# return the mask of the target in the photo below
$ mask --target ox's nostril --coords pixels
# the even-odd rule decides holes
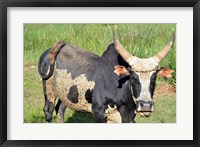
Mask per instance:
[[[140,106],[150,107],[154,104],[152,102],[148,102],[142,101],[138,104],[140,104]]]
[[[139,104],[141,111],[151,111],[153,107],[153,105],[154,105],[152,101],[140,101]]]

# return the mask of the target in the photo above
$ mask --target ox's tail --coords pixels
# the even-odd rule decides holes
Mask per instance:
[[[56,43],[55,43],[53,47],[45,51],[40,57],[38,64],[38,71],[43,80],[46,80],[50,78],[53,73],[54,69],[55,60],[57,55],[60,50],[66,43],[64,41],[60,41]]]

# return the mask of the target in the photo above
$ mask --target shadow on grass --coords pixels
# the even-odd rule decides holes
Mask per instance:
[[[72,116],[73,117],[69,117],[67,121],[64,122],[67,123],[94,123],[95,121],[94,122],[94,118],[93,114],[85,112],[81,112],[75,111]]]
[[[33,113],[31,114],[24,119],[24,123],[45,123],[46,121],[45,120],[45,116],[43,115],[39,115],[41,114],[37,115]],[[52,119],[56,120],[54,119],[56,119],[55,115]]]

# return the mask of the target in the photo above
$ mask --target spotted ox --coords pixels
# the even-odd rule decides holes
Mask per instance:
[[[126,50],[124,49],[119,40],[117,35],[117,31],[115,29],[114,36],[114,42],[109,45],[101,57],[78,47],[73,46],[62,41],[58,42],[54,46],[43,53],[40,58],[38,68],[39,73],[42,78],[45,100],[44,111],[47,123],[52,121],[52,113],[54,109],[54,104],[57,96],[59,99],[56,109],[59,122],[64,122],[64,113],[66,106],[77,111],[84,111],[93,113],[96,123],[128,123],[133,121],[137,112],[141,115],[148,117],[154,109],[153,96],[157,75],[171,77],[172,70],[165,68],[159,68],[159,63],[168,53],[173,46],[174,38],[174,32],[168,44],[158,53],[152,57],[143,59],[132,55]]]

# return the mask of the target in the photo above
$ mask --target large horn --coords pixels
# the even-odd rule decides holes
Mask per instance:
[[[169,42],[160,52],[156,54],[153,58],[157,60],[156,61],[159,63],[164,57],[165,59],[165,57],[173,46],[173,45],[175,38],[175,34],[173,31],[171,38]]]
[[[128,63],[131,61],[129,60],[133,58],[133,54],[132,56],[126,49],[124,49],[120,42],[118,38],[117,31],[117,26],[115,26],[114,35],[114,39],[113,37],[114,43],[114,45],[119,54],[123,57],[123,59]]]

